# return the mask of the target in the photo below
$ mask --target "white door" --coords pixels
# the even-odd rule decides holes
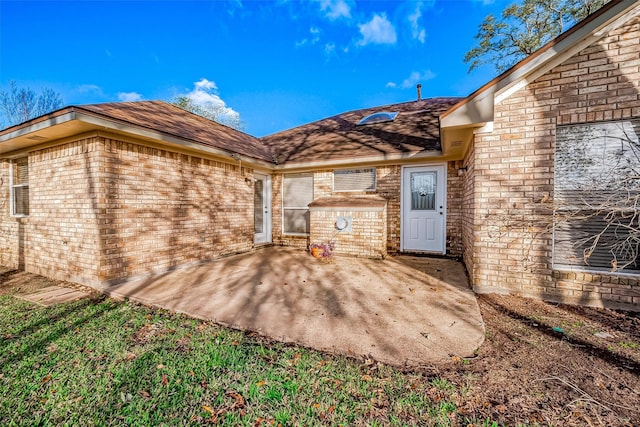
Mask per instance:
[[[402,219],[401,223],[402,249],[406,251],[416,251],[435,252],[444,254],[446,250],[445,240],[446,232],[445,228],[446,198],[446,167],[442,165],[429,166],[409,167],[403,168],[402,185]]]
[[[271,181],[270,176],[256,173],[254,176],[254,243],[258,244],[271,242]]]

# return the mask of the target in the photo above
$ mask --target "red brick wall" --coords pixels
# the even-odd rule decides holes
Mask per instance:
[[[476,136],[473,149],[467,154],[467,164],[471,165],[464,187],[464,199],[473,203],[473,208],[464,207],[465,216],[463,234],[466,246],[474,248],[472,254],[465,251],[464,258],[476,289],[481,292],[512,292],[558,301],[634,309],[640,309],[640,287],[637,280],[620,279],[615,276],[553,272],[552,267],[552,210],[555,134],[557,125],[640,117],[640,20],[636,18],[579,53],[496,105],[493,133]]]
[[[382,207],[360,207],[356,208],[344,207],[321,208],[315,207],[310,210],[311,224],[310,242],[317,243],[331,241],[335,242],[334,254],[372,258],[384,258],[387,254],[387,244],[386,221],[387,217],[386,206]],[[351,231],[336,232],[335,222],[338,216],[350,217],[352,221]]]
[[[476,193],[475,188],[475,178],[476,174],[475,163],[476,156],[474,143],[469,148],[462,163],[466,169],[461,179],[460,198],[462,202],[461,207],[461,230],[462,258],[467,268],[467,272],[474,273],[475,259],[475,240],[476,236],[475,225],[475,197]]]
[[[460,256],[463,254],[462,233],[463,220],[462,211],[464,204],[462,195],[464,175],[459,173],[459,169],[464,165],[462,161],[447,162],[447,207],[446,226],[447,230],[446,243],[446,253],[453,256]]]
[[[400,251],[400,223],[401,207],[400,203],[401,179],[401,165],[391,165],[377,168],[377,181],[376,194],[387,200],[387,206],[386,210],[387,214],[387,251],[390,253],[396,253]]]
[[[113,280],[154,270],[163,270],[179,265],[232,253],[248,251],[253,247],[253,171],[236,165],[105,138],[102,160],[104,171],[101,193],[106,196],[104,207],[106,211],[98,217],[105,226],[101,228],[104,248],[109,251],[100,272],[103,278]]]
[[[99,182],[100,178],[100,167],[99,162],[101,143],[98,138],[92,137],[50,148],[29,153],[30,215],[25,221],[25,270],[47,276],[80,282],[85,278],[95,278],[100,266],[100,225],[97,219],[97,209],[100,198]]]
[[[387,252],[392,254],[400,252],[401,219],[401,165],[385,165],[376,167],[376,192],[333,192],[333,169],[314,171],[314,198],[337,196],[337,197],[352,196],[375,195],[381,196],[387,200],[386,218],[386,230]],[[461,196],[463,179],[458,174],[458,168],[462,166],[460,162],[449,162],[447,168],[447,254],[457,256],[462,255],[462,247],[461,230],[463,218],[461,214],[462,205]],[[275,244],[305,248],[310,242],[309,238],[305,237],[282,234],[282,174],[278,173],[272,176],[273,205],[272,209],[273,219],[273,240]]]
[[[2,264],[22,268],[28,271],[59,279],[79,281],[95,279],[99,266],[99,226],[96,219],[95,203],[98,199],[97,184],[99,170],[96,161],[99,145],[96,137],[67,143],[51,148],[36,151],[29,154],[29,179],[30,207],[29,216],[24,218],[13,218],[9,216],[8,186],[6,208],[2,210],[3,237],[10,243],[2,245]]]
[[[0,226],[4,235],[0,243],[1,264],[17,267],[19,258],[24,259],[24,270],[56,278],[74,281],[98,287],[133,275],[163,270],[183,264],[213,258],[221,255],[251,250],[253,242],[253,171],[238,166],[132,143],[97,137],[92,137],[29,153],[30,216],[19,220],[8,215],[8,162],[2,161],[1,208]],[[24,232],[18,237],[19,228]]]

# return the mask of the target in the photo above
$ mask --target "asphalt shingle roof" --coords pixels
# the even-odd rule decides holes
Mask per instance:
[[[425,151],[440,151],[439,115],[463,99],[452,97],[441,97],[421,100],[353,111],[344,113],[261,138],[277,158],[279,164],[291,162],[310,162],[379,157],[401,154],[415,154]],[[394,121],[367,125],[356,125],[360,120],[370,114],[383,111],[400,112]]]
[[[113,122],[144,129],[234,154],[238,154],[273,164],[323,162],[342,160],[368,160],[383,159],[399,155],[409,156],[428,151],[437,152],[441,149],[439,119],[441,114],[463,98],[441,97],[351,111],[261,138],[258,138],[191,113],[164,101],[117,102],[69,106],[13,127],[0,131],[0,135],[17,129],[72,112],[90,115]],[[394,121],[361,125],[356,124],[363,118],[371,114],[382,111],[399,112]]]
[[[139,101],[135,102],[119,102],[84,105],[70,108],[99,115],[105,118],[120,121],[198,143],[207,146],[265,161],[272,162],[272,157],[268,147],[255,137],[196,115],[163,101]]]

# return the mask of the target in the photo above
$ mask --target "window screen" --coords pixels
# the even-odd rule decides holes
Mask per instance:
[[[627,272],[636,274],[640,273],[640,226],[639,222],[640,196],[640,120],[627,120],[623,121],[563,126],[557,127],[556,140],[556,154],[554,188],[555,217],[554,232],[554,265],[576,267],[590,270]]]
[[[25,157],[12,161],[11,166],[11,214],[17,216],[25,216],[29,214],[29,178],[28,161],[27,157]]]
[[[308,206],[313,200],[313,174],[297,174],[295,175],[285,175],[283,179],[283,233],[292,234],[309,234],[310,230],[310,219]]]
[[[334,170],[334,191],[337,192],[362,191],[375,191],[376,187],[376,168],[370,168],[366,169]]]

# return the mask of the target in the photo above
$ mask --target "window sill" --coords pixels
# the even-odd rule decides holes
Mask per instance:
[[[331,193],[337,193],[342,195],[346,194],[367,195],[374,195],[377,193],[377,189],[359,190],[337,190],[333,189]]]
[[[561,278],[561,276],[570,275],[577,275],[579,274],[592,277],[593,278],[597,278],[597,276],[612,278],[620,277],[632,279],[640,280],[640,271],[613,271],[602,269],[592,269],[569,266],[555,266],[552,271],[555,278]]]

